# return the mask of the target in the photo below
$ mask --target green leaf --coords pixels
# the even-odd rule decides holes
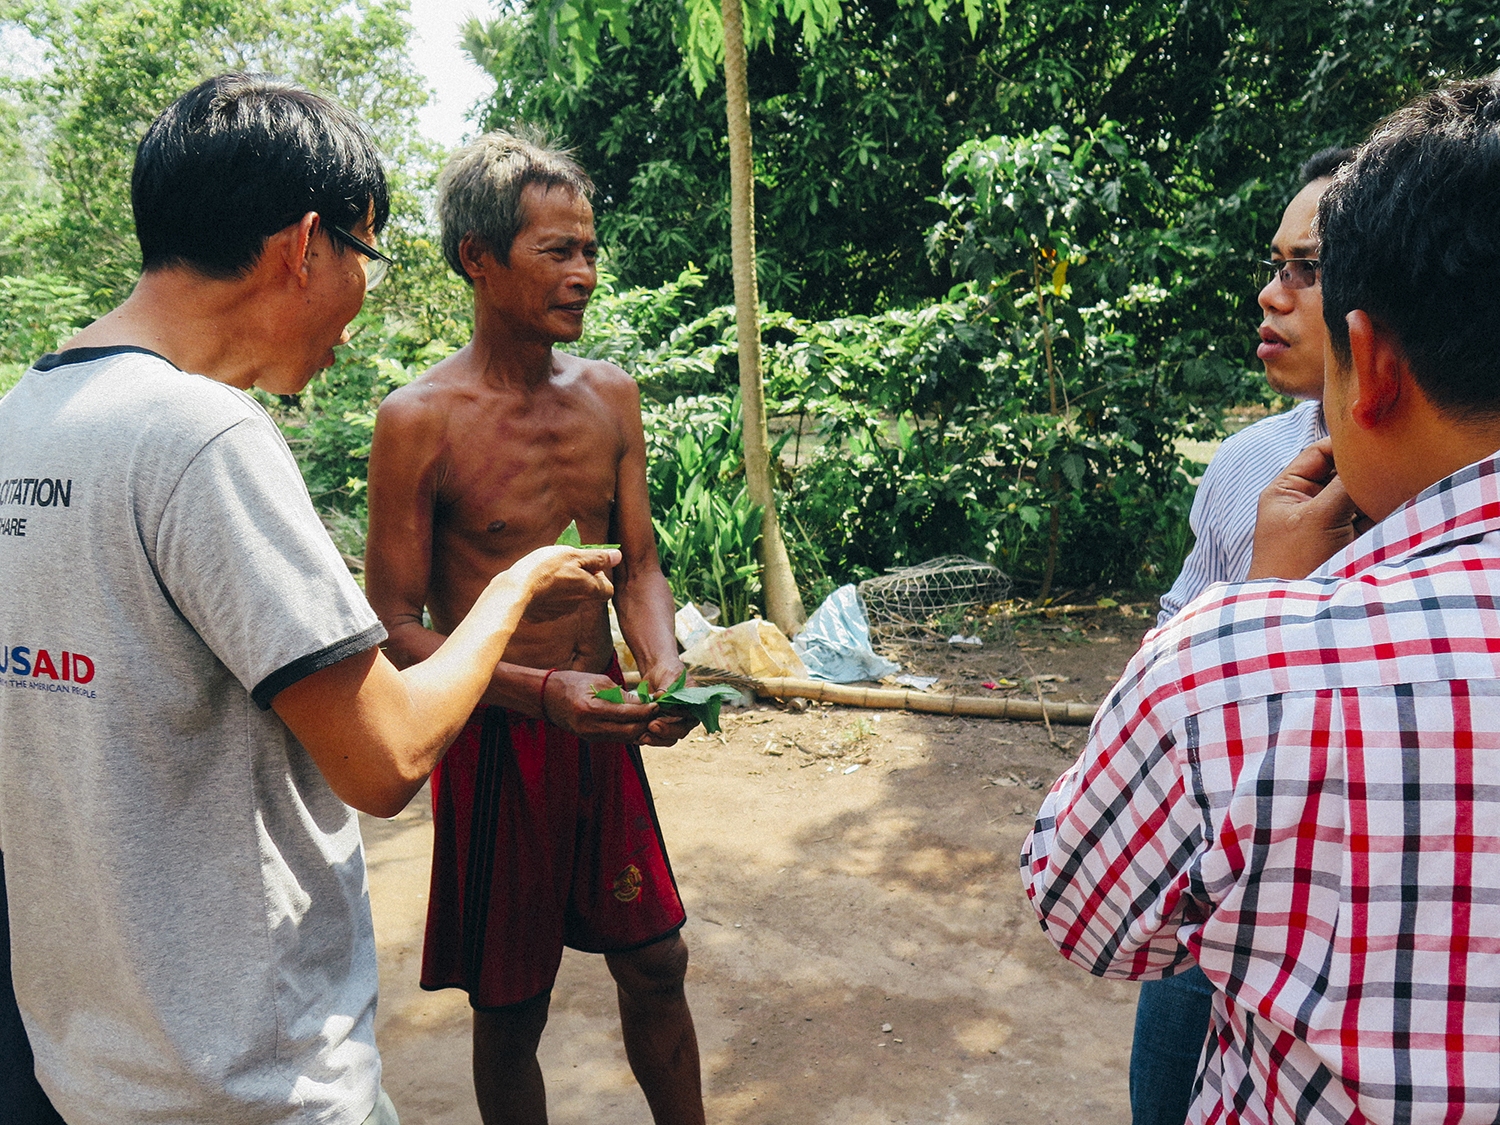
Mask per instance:
[[[661,707],[688,711],[710,734],[720,731],[719,716],[723,702],[739,699],[739,690],[727,685],[712,685],[677,689],[663,694],[655,700]]]
[[[555,545],[560,545],[585,550],[598,550],[619,549],[620,544],[582,544],[580,534],[576,520],[572,520],[555,541]]]
[[[644,703],[653,702],[665,709],[686,711],[711,734],[720,731],[719,716],[723,701],[738,699],[738,689],[725,685],[684,687],[686,676],[685,670],[667,691],[652,694],[648,681],[642,679],[633,693]],[[594,693],[597,698],[614,703],[626,703],[625,691],[617,685]]]

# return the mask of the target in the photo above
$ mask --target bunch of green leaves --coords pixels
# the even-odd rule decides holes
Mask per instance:
[[[738,700],[740,691],[732,687],[724,685],[686,687],[686,670],[667,689],[653,693],[648,682],[642,679],[633,693],[641,703],[654,703],[666,710],[686,711],[711,734],[720,731],[719,716],[723,702]],[[596,697],[617,704],[626,703],[624,687],[616,686],[594,692]]]

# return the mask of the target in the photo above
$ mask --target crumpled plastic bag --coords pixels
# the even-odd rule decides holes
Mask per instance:
[[[808,668],[811,678],[838,683],[874,680],[900,672],[900,666],[877,655],[871,647],[868,619],[856,587],[851,584],[835,590],[810,617],[792,644]]]
[[[774,678],[807,679],[808,669],[785,635],[772,623],[756,618],[714,632],[683,652],[681,658],[685,665],[720,669],[757,679]]]

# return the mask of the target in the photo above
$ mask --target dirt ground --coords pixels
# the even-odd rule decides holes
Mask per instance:
[[[1136,985],[1095,980],[1062,960],[1041,934],[1020,885],[1015,859],[1042,794],[1082,744],[1085,728],[1014,723],[809,705],[804,711],[764,703],[726,712],[721,735],[697,733],[675,748],[645,750],[658,809],[689,919],[684,931],[692,956],[688,986],[698,1032],[709,1122],[751,1125],[917,1123],[1110,1125],[1128,1120],[1127,1067]],[[364,822],[382,985],[378,1030],[387,1087],[406,1125],[474,1124],[466,998],[456,991],[425,993],[416,987],[430,858],[430,805],[425,790],[401,816]],[[1086,614],[983,629],[984,646],[960,648],[937,638],[899,650],[904,668],[974,695],[990,692],[1096,703],[1113,683],[1151,621],[1144,606],[1131,613]],[[541,1050],[552,1122],[646,1125],[651,1119],[620,1047],[613,987],[600,957],[566,953]]]

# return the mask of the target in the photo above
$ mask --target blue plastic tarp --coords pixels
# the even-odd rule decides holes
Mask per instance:
[[[867,616],[856,587],[851,584],[835,590],[811,616],[793,641],[793,646],[807,666],[812,678],[837,683],[875,680],[900,672],[900,666],[875,654],[871,646]]]

